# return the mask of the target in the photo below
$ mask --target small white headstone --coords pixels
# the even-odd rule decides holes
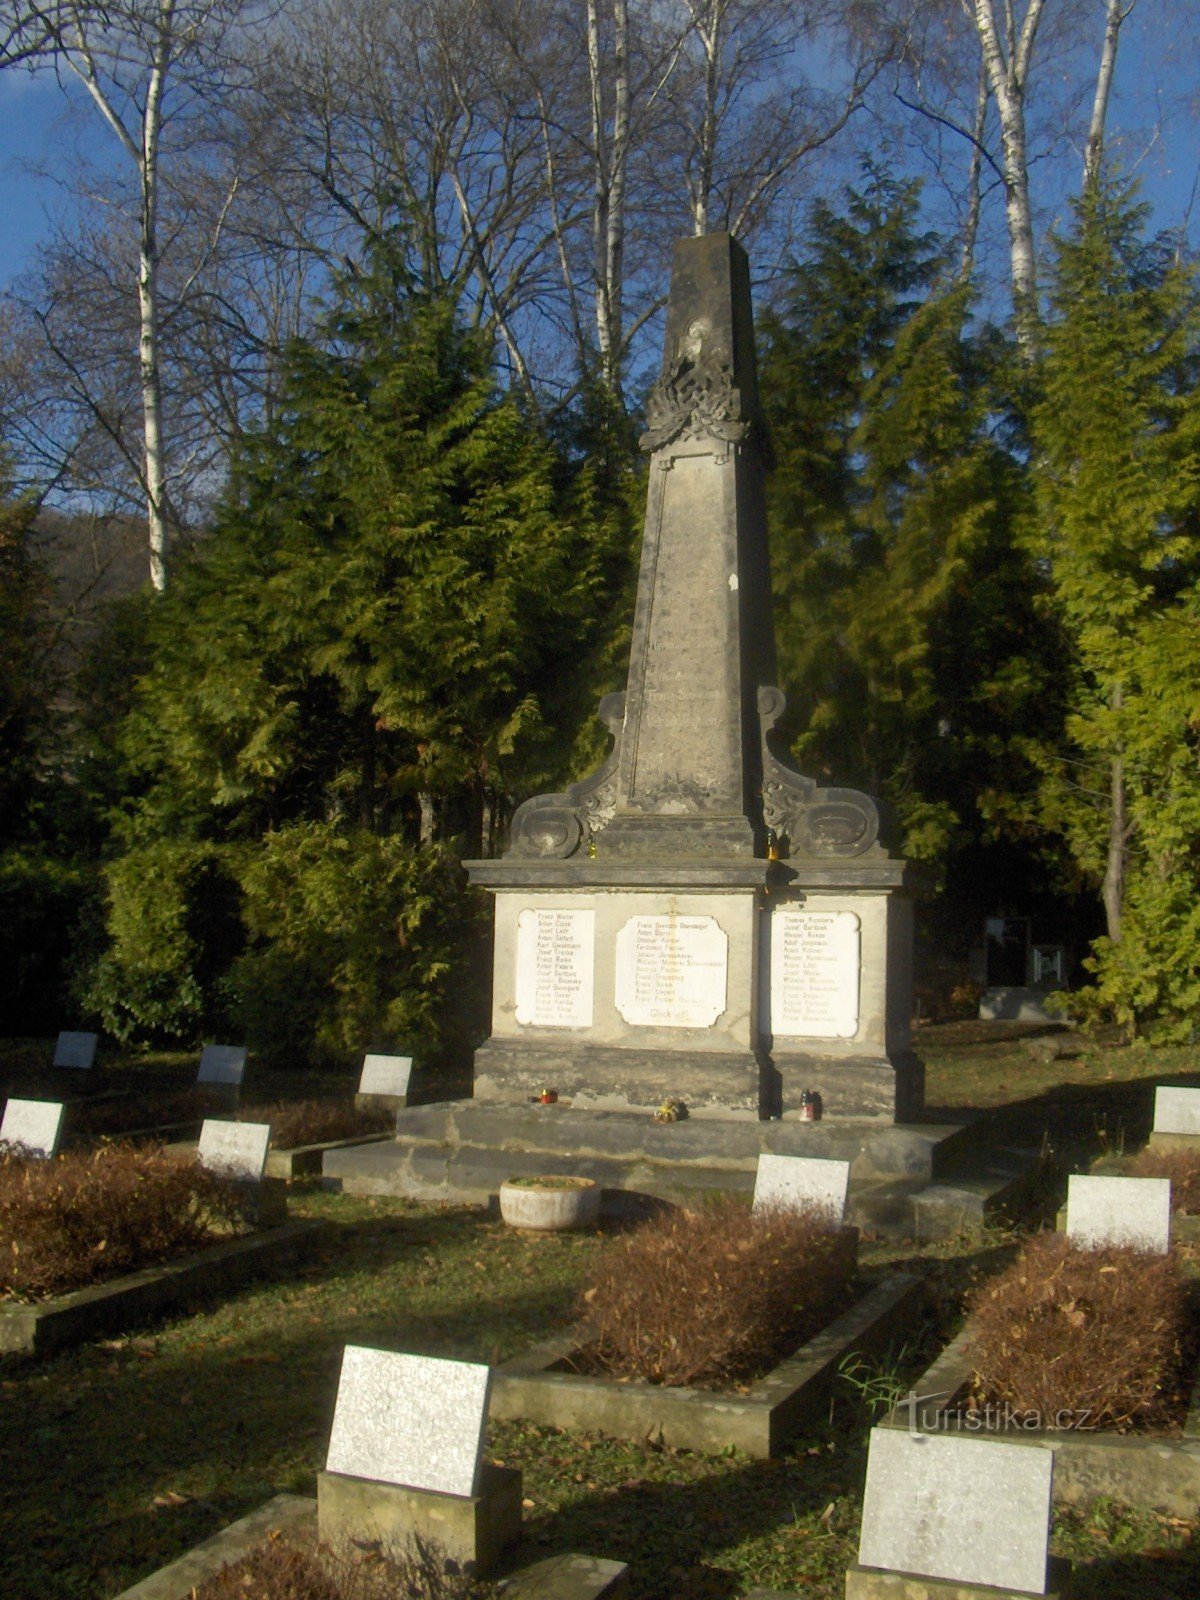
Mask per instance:
[[[769,1203],[799,1210],[818,1210],[827,1213],[833,1222],[840,1224],[844,1217],[851,1164],[843,1160],[800,1157],[765,1153],[759,1156],[753,1202],[754,1210]]]
[[[257,1182],[264,1175],[271,1132],[269,1124],[207,1119],[203,1122],[197,1149],[198,1158],[203,1166],[226,1177]]]
[[[1154,1132],[1200,1136],[1200,1089],[1158,1086],[1155,1094]]]
[[[1046,1593],[1048,1536],[1054,1453],[1008,1442],[943,1434],[918,1434],[876,1427],[871,1433],[858,1561],[864,1566],[956,1582],[1041,1594]]]
[[[58,1037],[52,1065],[58,1068],[89,1069],[93,1066],[99,1036],[93,1032],[81,1032],[61,1031]]]
[[[407,1095],[412,1067],[412,1057],[382,1054],[367,1054],[364,1058],[358,1092],[362,1094],[373,1094],[401,1097]]]
[[[9,1098],[0,1125],[0,1144],[21,1145],[34,1154],[48,1158],[55,1154],[61,1134],[64,1107],[62,1103]]]
[[[1169,1180],[1110,1176],[1071,1175],[1068,1182],[1066,1235],[1070,1243],[1086,1248],[1113,1246],[1129,1247],[1151,1253],[1165,1254],[1169,1251],[1171,1203]]]
[[[344,1353],[327,1460],[327,1470],[371,1480],[466,1497],[477,1493],[488,1407],[491,1374],[489,1366],[346,1345]]]
[[[242,1084],[247,1053],[246,1047],[232,1046],[206,1045],[202,1051],[197,1079],[198,1084],[238,1085]]]

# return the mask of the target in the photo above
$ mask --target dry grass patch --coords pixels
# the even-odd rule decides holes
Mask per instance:
[[[823,1214],[768,1207],[751,1212],[735,1197],[721,1197],[694,1211],[667,1210],[604,1248],[581,1299],[580,1358],[591,1369],[662,1384],[719,1386],[761,1376],[848,1304],[855,1265],[854,1235],[831,1225]]]
[[[0,1294],[24,1300],[37,1300],[175,1258],[242,1226],[245,1197],[240,1187],[195,1165],[166,1155],[161,1148],[110,1144],[91,1152],[71,1152],[48,1161],[11,1149],[0,1153]]]
[[[358,1109],[352,1101],[310,1099],[302,1101],[267,1103],[241,1108],[237,1120],[270,1124],[272,1130],[271,1147],[281,1150],[294,1149],[301,1146],[350,1138],[363,1134],[387,1131],[395,1127],[395,1113],[386,1109]]]
[[[306,1548],[280,1537],[270,1538],[248,1555],[192,1590],[193,1600],[496,1600],[500,1592],[495,1586],[467,1575],[433,1546],[413,1541],[406,1551],[331,1551],[326,1547]]]
[[[975,1291],[968,1304],[972,1322],[977,1399],[1004,1406],[1026,1419],[1040,1416],[1044,1427],[1070,1412],[1078,1425],[1119,1429],[1163,1424],[1179,1404],[1187,1319],[1185,1288],[1175,1259],[1125,1248],[1077,1249],[1059,1235],[1043,1234],[1031,1239],[1007,1269]]]
[[[1129,1175],[1141,1178],[1165,1178],[1171,1181],[1171,1202],[1173,1211],[1188,1214],[1200,1214],[1200,1151],[1178,1150],[1160,1150],[1145,1148],[1129,1161],[1127,1168]]]

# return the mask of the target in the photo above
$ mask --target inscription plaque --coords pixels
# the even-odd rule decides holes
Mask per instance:
[[[773,912],[771,929],[770,994],[770,1030],[775,1035],[817,1038],[854,1038],[859,1024],[860,923],[854,912],[789,909]]]
[[[616,943],[615,1004],[624,1020],[633,1026],[711,1027],[727,1007],[728,936],[712,916],[656,915],[633,917],[618,932]]]
[[[517,919],[515,998],[517,1023],[527,1026],[578,1028],[590,1028],[593,1021],[593,991],[595,916],[594,910],[551,909],[522,909]]]

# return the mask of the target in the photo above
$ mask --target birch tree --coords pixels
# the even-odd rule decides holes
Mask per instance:
[[[169,481],[169,444],[164,416],[162,329],[164,310],[162,300],[163,245],[160,224],[164,161],[169,153],[169,123],[196,111],[217,88],[222,76],[223,50],[230,33],[248,14],[247,0],[123,0],[101,7],[60,0],[50,5],[19,5],[8,7],[7,37],[39,42],[40,57],[84,92],[131,172],[135,197],[138,364],[142,427],[141,478],[148,528],[150,579],[156,591],[166,586],[173,512]]]

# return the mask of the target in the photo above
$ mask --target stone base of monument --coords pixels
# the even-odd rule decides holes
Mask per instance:
[[[492,1571],[504,1553],[521,1539],[522,1479],[520,1469],[484,1464],[480,1476],[480,1493],[468,1497],[380,1482],[329,1471],[318,1472],[318,1524],[320,1540],[334,1546],[348,1542],[360,1546],[375,1542],[403,1549],[412,1540],[434,1542],[461,1565],[469,1564],[478,1576]]]
[[[283,1536],[302,1544],[313,1544],[317,1538],[317,1502],[314,1498],[279,1494],[265,1505],[207,1539],[176,1560],[121,1593],[117,1600],[188,1600],[196,1588],[246,1556],[265,1541]],[[576,1553],[561,1553],[517,1569],[505,1581],[506,1600],[627,1600],[629,1587],[627,1564]]]
[[[1195,1134],[1155,1131],[1150,1134],[1147,1142],[1150,1149],[1162,1152],[1200,1153],[1200,1134]]]
[[[398,1114],[396,1140],[328,1152],[321,1167],[325,1186],[356,1194],[406,1196],[419,1199],[488,1202],[508,1177],[559,1174],[591,1177],[603,1186],[602,1215],[629,1215],[645,1209],[645,1197],[688,1204],[708,1190],[752,1193],[759,1156],[768,1153],[846,1160],[852,1165],[848,1219],[863,1228],[911,1238],[919,1222],[913,1202],[933,1185],[949,1186],[980,1174],[980,1189],[949,1208],[930,1207],[921,1222],[925,1238],[960,1227],[964,1210],[986,1217],[991,1195],[1005,1192],[1016,1181],[1009,1167],[991,1172],[979,1148],[979,1129],[929,1124],[897,1125],[847,1119],[815,1122],[690,1117],[659,1124],[649,1112],[578,1110],[567,1104],[540,1105],[464,1100],[410,1108]]]
[[[1052,1560],[1048,1577],[1049,1587],[1042,1591],[1017,1590],[907,1574],[855,1564],[846,1573],[845,1600],[1061,1600],[1069,1594],[1069,1566]]]

